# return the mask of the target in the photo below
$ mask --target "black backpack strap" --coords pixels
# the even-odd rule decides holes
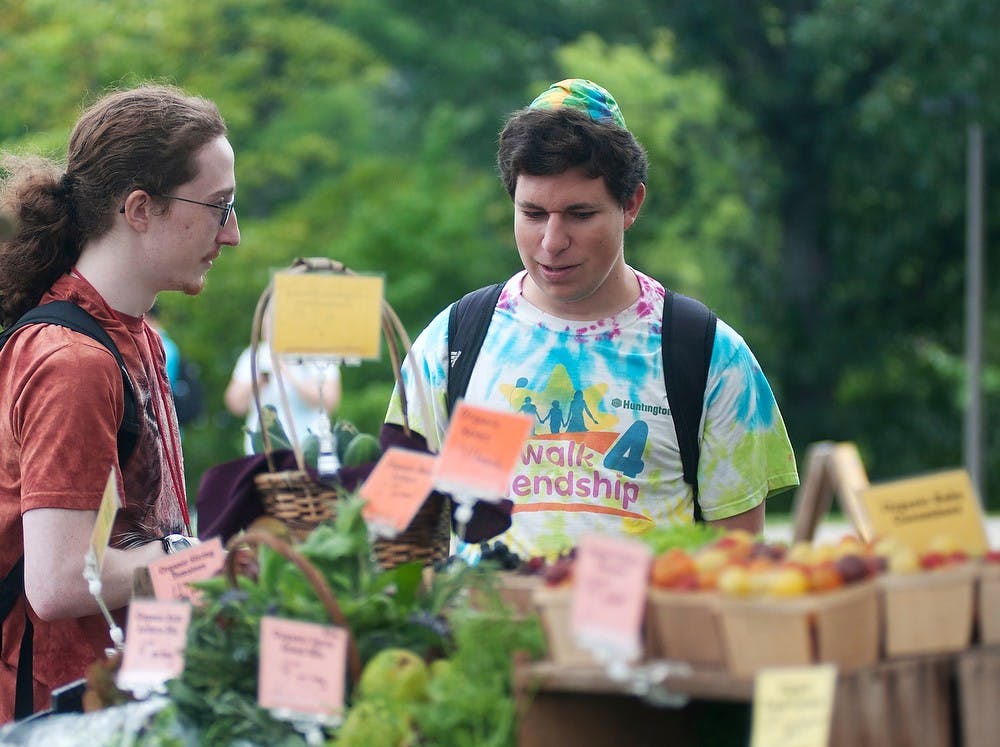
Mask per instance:
[[[31,324],[55,324],[66,327],[94,339],[110,351],[117,363],[123,379],[124,408],[123,417],[117,435],[119,464],[123,466],[133,452],[139,433],[138,406],[134,387],[119,350],[104,328],[87,312],[76,304],[65,301],[54,301],[31,309],[0,334],[0,348],[15,331]],[[30,716],[34,711],[33,674],[33,626],[25,608],[24,619],[25,623],[20,645],[15,688],[14,717],[18,720]],[[24,592],[24,560],[22,556],[3,580],[0,589],[0,626]]]
[[[473,369],[487,332],[498,300],[506,283],[502,282],[478,289],[467,294],[453,304],[450,310],[448,328],[449,364],[447,392],[447,410],[451,413],[457,401],[465,394]]]
[[[21,640],[15,686],[15,698],[14,719],[19,720],[32,715],[34,711],[33,658],[33,625],[25,609],[24,618],[24,628]]]
[[[33,683],[33,627],[25,608],[24,617],[25,625],[20,646],[15,688],[14,717],[18,720],[31,715],[34,710]],[[2,626],[17,602],[23,596],[24,584],[24,559],[23,554],[0,583],[0,639],[2,639]]]
[[[124,465],[133,452],[140,431],[137,400],[134,387],[120,352],[104,328],[87,312],[76,304],[66,301],[54,301],[32,308],[0,334],[0,348],[14,331],[30,324],[55,324],[66,327],[89,337],[100,343],[112,353],[119,367],[122,376],[124,391],[124,409],[123,418],[118,430],[118,448],[119,464]]]
[[[694,488],[694,521],[702,521],[697,480],[700,451],[698,432],[703,407],[704,395],[714,342],[717,316],[700,301],[668,290],[664,300],[662,329],[663,333],[662,351],[664,376],[668,400],[677,435],[685,482]]]

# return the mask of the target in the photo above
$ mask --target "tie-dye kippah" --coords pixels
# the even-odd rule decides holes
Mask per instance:
[[[596,121],[616,125],[624,129],[626,128],[624,119],[614,98],[606,89],[595,83],[586,79],[572,78],[555,83],[533,100],[529,108],[552,110],[564,107],[570,107],[584,112]]]

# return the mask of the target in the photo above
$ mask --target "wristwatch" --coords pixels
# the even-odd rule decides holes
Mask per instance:
[[[189,538],[180,534],[171,534],[161,538],[165,553],[168,555],[177,553],[194,545]]]

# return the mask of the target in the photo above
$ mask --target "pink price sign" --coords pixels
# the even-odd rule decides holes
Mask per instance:
[[[641,625],[645,606],[652,555],[651,549],[643,543],[635,540],[600,534],[590,534],[582,537],[578,545],[572,596],[570,627],[579,645],[593,651],[603,651],[630,660],[638,658],[641,652]]]

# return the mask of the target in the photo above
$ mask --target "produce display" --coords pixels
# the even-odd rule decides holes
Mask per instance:
[[[277,543],[231,543],[227,573],[196,584],[200,600],[193,605],[182,674],[145,702],[150,706],[128,720],[128,744],[180,747],[191,745],[354,745],[403,747],[517,744],[519,711],[515,704],[512,662],[545,659],[571,667],[597,663],[571,639],[569,617],[577,551],[550,558],[520,558],[501,542],[483,543],[477,566],[454,559],[428,570],[414,561],[387,570],[378,566],[360,497],[348,495],[337,501],[336,513],[297,544],[280,520],[264,515],[247,529],[247,539],[266,533]],[[651,531],[642,538],[652,550],[643,628],[643,660],[668,659],[746,679],[764,667],[834,662],[845,672],[888,658],[963,650],[974,643],[1000,644],[1000,550],[973,557],[948,536],[937,537],[919,552],[890,537],[865,543],[852,534],[831,542],[775,543],[739,530],[724,531],[699,525]],[[261,624],[265,616],[345,627],[350,640],[344,712],[334,721],[310,723],[262,708],[258,702]],[[85,706],[95,716],[143,704],[116,684],[119,656],[100,661],[89,671]],[[315,570],[337,603],[335,620],[302,562]],[[120,745],[123,734],[99,730],[88,742]],[[345,449],[361,435],[342,422],[338,441]],[[67,722],[68,738],[83,727]],[[280,549],[286,542],[299,560]]]
[[[667,657],[747,677],[765,666],[802,665],[830,660],[848,669],[876,663],[881,658],[961,650],[969,645],[975,630],[996,630],[985,618],[996,614],[987,602],[1000,592],[1000,575],[989,575],[988,568],[1000,564],[1000,551],[974,557],[951,536],[938,535],[919,551],[890,536],[866,542],[849,533],[835,541],[786,543],[769,541],[741,530],[721,531],[702,525],[657,530],[642,538],[653,551],[644,624],[645,660]],[[507,548],[483,547],[483,558],[495,558],[504,570],[500,589],[510,600],[523,599],[527,591],[542,620],[553,659],[571,665],[592,660],[569,639],[568,612],[573,580],[574,552],[554,559],[512,557]]]
[[[374,435],[360,431],[352,422],[338,418],[330,427],[339,464],[350,467],[375,462],[382,453],[378,440]],[[275,405],[263,405],[261,409],[261,419],[263,430],[249,431],[250,441],[254,453],[258,454],[273,451],[292,449],[291,439],[282,424]],[[316,471],[320,452],[320,437],[309,429],[301,440],[301,448],[305,466]]]
[[[537,658],[544,654],[544,640],[536,617],[514,618],[495,593],[495,570],[489,563],[477,568],[459,563],[429,574],[417,562],[382,571],[373,560],[368,530],[362,518],[362,499],[352,496],[339,501],[335,519],[319,526],[294,550],[318,571],[336,598],[362,665],[355,677],[348,676],[346,706],[341,725],[321,727],[323,745],[417,745],[515,745],[516,717],[511,681],[514,652]],[[260,625],[264,615],[327,624],[330,614],[297,563],[263,543],[258,549],[234,548],[233,565],[241,570],[235,584],[225,575],[197,583],[202,598],[192,611],[182,676],[167,682],[164,706],[131,737],[135,745],[280,745],[284,747],[310,744],[302,725],[277,717],[257,704]],[[133,699],[115,685],[118,656],[95,664],[88,676],[87,704],[90,710],[114,708]],[[120,737],[109,736],[108,744],[120,744]],[[480,604],[469,604],[473,589]]]

